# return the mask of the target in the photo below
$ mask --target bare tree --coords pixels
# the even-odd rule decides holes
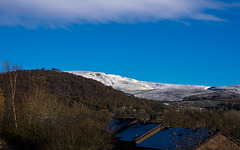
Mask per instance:
[[[11,66],[8,61],[5,61],[4,70],[7,74],[8,78],[7,77],[8,82],[7,86],[9,93],[9,95],[11,102],[12,109],[14,122],[15,127],[18,128],[16,112],[15,101],[16,92],[17,78],[18,76],[17,71],[20,70],[21,67],[17,65]]]

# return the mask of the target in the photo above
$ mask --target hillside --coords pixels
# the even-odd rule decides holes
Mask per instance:
[[[98,81],[104,84],[104,85],[113,87],[113,88],[135,96],[136,97],[154,100],[167,101],[181,101],[183,100],[196,98],[196,100],[201,100],[206,99],[205,97],[209,95],[215,95],[217,91],[220,95],[224,95],[224,99],[231,99],[232,93],[236,95],[240,94],[240,85],[224,86],[216,86],[214,87],[198,85],[191,85],[173,84],[161,83],[141,81],[117,75],[103,73],[99,72],[81,71],[66,71],[66,72],[81,76]],[[215,98],[210,96],[210,97],[207,98],[210,100],[215,100]]]
[[[66,101],[66,100],[70,103],[78,102],[83,104],[92,109],[98,110],[99,109],[107,109],[113,112],[121,108],[132,108],[138,110],[142,109],[149,113],[153,113],[163,110],[163,105],[159,102],[150,100],[142,99],[137,98],[132,96],[128,96],[122,92],[106,86],[101,83],[94,80],[85,78],[81,76],[77,76],[66,72],[55,71],[49,70],[22,70],[17,72],[18,76],[17,81],[17,87],[16,100],[21,101],[22,98],[27,95],[32,85],[36,84],[39,86],[44,87],[50,94],[57,95],[61,100]],[[6,74],[2,73],[0,76],[0,88],[4,90],[7,95],[8,90],[6,87]]]
[[[137,97],[155,100],[172,101],[179,101],[183,99],[184,97],[213,92],[208,90],[209,86],[194,85],[190,85],[172,84],[160,83],[141,81],[117,75],[103,73],[99,72],[81,71],[67,71],[67,72],[95,80],[103,83],[104,85],[113,87],[115,89],[120,90],[126,93],[132,94]]]

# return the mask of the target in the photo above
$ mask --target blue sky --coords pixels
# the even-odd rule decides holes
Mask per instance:
[[[209,85],[213,86],[220,85],[233,85],[240,84],[240,63],[239,59],[240,53],[240,1],[185,0],[131,0],[113,1],[119,3],[115,4],[110,0],[102,0],[100,5],[99,0],[90,0],[86,1],[82,0],[61,0],[61,4],[52,6],[58,1],[52,0],[50,4],[47,0],[38,1],[22,0],[20,4],[15,0],[10,0],[12,3],[6,1],[0,0],[0,63],[8,60],[13,64],[21,64],[24,69],[58,68],[64,71],[71,70],[78,70],[103,72],[120,75],[140,80],[167,83]]]

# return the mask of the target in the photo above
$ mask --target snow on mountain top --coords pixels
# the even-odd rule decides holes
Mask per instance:
[[[79,75],[88,78],[96,80],[103,83],[104,85],[113,87],[113,88],[124,91],[124,92],[128,92],[130,90],[150,90],[154,89],[149,86],[147,86],[138,81],[134,79],[132,79],[117,75],[103,73],[99,72],[81,71],[68,71],[66,72],[72,73],[76,75]]]
[[[181,88],[190,89],[194,88],[197,89],[203,89],[208,90],[206,89],[210,88],[210,86],[194,85],[190,85],[176,84],[160,83],[153,82],[139,81],[140,82],[145,85],[149,86],[155,89],[160,89],[175,88],[179,88],[183,89]]]
[[[117,75],[103,73],[99,72],[81,71],[68,71],[68,72],[88,78],[96,80],[108,86],[111,86],[116,89],[121,90],[125,92],[134,91],[150,90],[159,89],[173,89],[171,88],[177,89],[181,88],[188,89],[188,88],[193,89],[191,88],[198,89],[203,89],[205,90],[209,88],[209,86],[191,85],[172,84],[161,83],[149,82],[144,81],[140,81],[133,79]]]
[[[126,93],[131,94],[137,97],[155,100],[170,101],[179,101],[185,98],[185,97],[202,94],[210,93],[216,91],[220,91],[233,92],[240,93],[240,85],[230,86],[221,86],[215,87],[196,85],[192,85],[172,84],[160,83],[152,82],[140,81],[133,79],[117,75],[103,73],[101,72],[79,71],[66,71],[66,72],[92,79],[96,80],[103,83],[104,85],[113,87],[115,89],[120,90]]]

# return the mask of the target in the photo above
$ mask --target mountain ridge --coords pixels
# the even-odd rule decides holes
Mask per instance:
[[[215,91],[220,91],[233,92],[240,93],[240,86],[236,85],[237,86],[213,86],[215,87],[200,85],[192,85],[176,84],[162,83],[143,81],[138,81],[138,80],[125,77],[119,75],[109,74],[101,72],[81,71],[66,71],[66,72],[92,79],[100,82],[107,86],[111,86],[113,88],[124,92],[135,96],[141,98],[151,99],[155,100],[166,101],[180,101],[189,96],[211,93]]]

